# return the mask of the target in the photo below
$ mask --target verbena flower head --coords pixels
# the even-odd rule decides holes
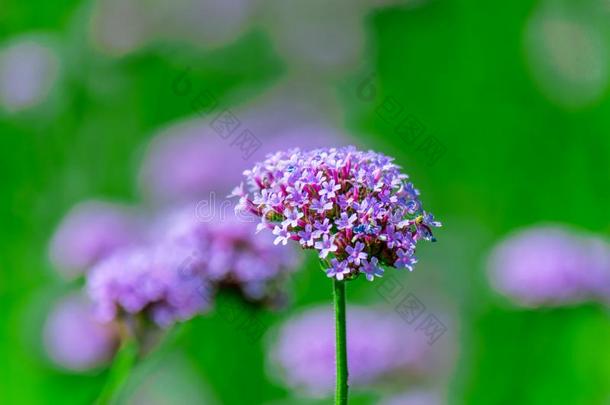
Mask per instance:
[[[119,340],[118,331],[115,324],[102,324],[96,321],[92,311],[91,302],[79,294],[72,294],[63,298],[53,307],[46,320],[43,333],[44,344],[47,354],[54,363],[64,368],[75,371],[85,371],[102,365],[111,360],[118,346]]]
[[[440,363],[444,363],[446,355],[446,348],[428,344],[426,335],[405,322],[394,312],[387,312],[354,306],[350,306],[348,310],[347,327],[347,340],[348,362],[350,366],[350,385],[355,388],[361,388],[377,383],[386,382],[393,377],[402,382],[406,378],[412,379],[426,376],[438,370]],[[270,366],[274,375],[291,389],[296,389],[306,396],[323,397],[333,391],[335,374],[335,341],[334,316],[330,308],[322,307],[311,309],[290,319],[280,327],[269,353]]]
[[[517,232],[499,243],[492,252],[488,261],[488,272],[492,285],[500,292],[519,304],[525,306],[554,306],[574,303],[597,297],[608,300],[610,280],[610,249],[607,243],[599,238],[582,234],[566,227],[558,226],[538,226]]]
[[[328,266],[327,275],[339,280],[350,279],[362,274],[370,281],[383,274],[382,265],[412,270],[416,262],[415,253],[416,244],[421,239],[434,241],[431,228],[441,226],[430,213],[423,210],[418,191],[391,158],[373,151],[363,152],[351,147],[319,149],[306,152],[297,149],[273,154],[250,170],[244,172],[247,179],[247,188],[242,185],[234,190],[233,195],[241,198],[237,210],[250,212],[262,218],[258,229],[268,228],[275,236],[275,243],[285,245],[291,240],[299,243],[303,248],[316,250],[320,258],[327,261]]]
[[[87,290],[95,305],[96,314],[101,321],[107,322],[125,315],[135,317],[141,315],[162,327],[167,327],[178,321],[185,321],[207,310],[210,306],[211,287],[203,276],[203,265],[201,261],[189,259],[191,252],[177,245],[160,244],[154,246],[138,248],[122,251],[102,261],[91,270],[87,282]]]

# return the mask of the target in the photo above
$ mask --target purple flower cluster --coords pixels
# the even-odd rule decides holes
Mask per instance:
[[[274,245],[272,236],[259,238],[253,237],[255,226],[253,222],[248,222],[243,218],[232,217],[208,221],[200,221],[192,210],[179,210],[165,217],[165,243],[187,249],[191,252],[192,260],[203,263],[202,271],[205,278],[217,286],[238,287],[246,298],[255,301],[268,301],[275,302],[281,294],[283,283],[299,263],[293,250],[280,248]]]
[[[187,320],[207,310],[210,306],[211,297],[210,293],[211,289],[203,275],[203,262],[185,261],[189,256],[190,252],[175,246],[160,245],[138,248],[122,251],[101,262],[90,271],[87,283],[87,290],[95,305],[96,314],[101,321],[109,322],[124,314],[132,316],[144,314],[161,327],[167,327],[178,321]]]
[[[546,305],[553,306],[575,303],[590,299],[600,298],[607,301],[610,295],[610,246],[600,238],[582,234],[569,228],[558,226],[540,226],[521,231],[500,242],[493,250],[488,261],[488,273],[493,287],[520,305],[531,307]]]
[[[248,300],[273,304],[282,300],[282,284],[297,262],[293,252],[274,246],[271,240],[253,238],[254,224],[241,221],[237,218],[230,218],[213,222],[203,222],[197,218],[195,210],[178,210],[164,217],[151,227],[150,244],[120,251],[99,263],[90,271],[87,284],[88,292],[96,307],[96,311],[101,320],[109,321],[123,314],[135,315],[143,314],[162,327],[167,327],[178,321],[187,320],[210,309],[216,291],[220,288],[233,287],[239,289]]]
[[[355,388],[361,388],[382,381],[388,381],[385,377],[396,376],[422,377],[436,371],[440,362],[439,347],[428,345],[425,335],[409,325],[399,321],[394,313],[358,307],[349,307],[347,322],[347,343],[350,385]],[[287,321],[279,330],[269,353],[270,366],[275,377],[292,389],[296,389],[306,396],[324,397],[332,391],[334,386],[335,366],[335,337],[333,312],[328,308],[322,307],[309,310]]]
[[[269,228],[275,236],[275,244],[287,244],[289,240],[297,241],[303,248],[316,250],[321,260],[325,260],[328,266],[327,275],[338,280],[355,278],[362,272],[370,282],[383,274],[382,265],[412,270],[416,262],[415,253],[416,243],[421,239],[434,241],[431,228],[441,226],[430,213],[423,210],[418,191],[391,158],[373,151],[363,152],[351,147],[318,149],[307,152],[296,149],[269,155],[266,160],[244,173],[247,178],[247,192],[243,184],[232,192],[241,199],[237,209],[247,211],[262,218],[259,229]]]

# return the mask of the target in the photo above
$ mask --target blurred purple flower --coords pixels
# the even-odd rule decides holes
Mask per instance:
[[[308,2],[282,1],[259,2],[252,0],[228,0],[221,2],[210,0],[176,0],[170,6],[163,4],[155,8],[146,7],[134,0],[100,0],[94,4],[91,21],[90,33],[93,44],[110,54],[119,56],[136,51],[154,42],[178,41],[206,49],[212,49],[228,46],[254,27],[264,30],[274,43],[274,47],[291,67],[322,72],[341,73],[357,64],[364,49],[365,33],[364,17],[373,8],[399,4],[417,5],[423,0],[378,0],[361,2],[337,1],[330,8],[323,2]]]
[[[49,251],[50,259],[55,268],[65,277],[74,277],[103,258],[109,255],[118,249],[127,247],[138,242],[141,236],[138,222],[132,211],[125,206],[113,203],[100,201],[86,201],[75,206],[65,217],[56,231],[50,243]]]
[[[426,336],[410,325],[400,321],[395,314],[357,307],[348,308],[347,331],[348,362],[350,366],[350,385],[356,389],[381,381],[384,377],[407,374],[412,376],[425,375],[436,369],[438,347],[431,348],[426,341]],[[269,356],[270,365],[275,376],[291,389],[296,389],[309,396],[324,397],[334,389],[335,363],[335,337],[333,313],[329,307],[311,309],[290,319],[282,325],[270,349]]]
[[[176,41],[207,49],[225,46],[236,40],[251,27],[256,2],[249,0],[230,0],[219,2],[208,0],[177,0],[171,3],[171,7],[167,4],[159,4],[156,8],[147,7],[136,0],[99,0],[94,5],[91,21],[92,25],[90,32],[93,44],[112,55],[119,56],[134,52],[157,41]]]
[[[442,397],[440,393],[433,391],[426,391],[419,389],[415,389],[405,393],[394,396],[383,401],[378,405],[442,405],[447,402]]]
[[[214,132],[208,120],[197,119],[180,122],[161,131],[147,147],[139,175],[139,185],[146,195],[158,201],[183,202],[208,196],[212,193],[216,193],[215,198],[223,199],[239,180],[245,167],[249,165],[244,158],[239,148],[231,143],[234,139],[224,139]],[[285,124],[274,124],[269,117],[261,118],[246,110],[243,114],[235,113],[242,122],[241,130],[249,128],[260,141],[261,145],[248,160],[252,161],[263,158],[265,154],[280,148],[299,146],[306,147],[316,147],[341,142],[343,135],[338,130],[322,126],[296,124],[296,129],[284,128]],[[283,111],[275,111],[272,116],[283,116]]]
[[[55,305],[47,317],[44,327],[44,344],[46,351],[53,362],[60,366],[73,371],[85,371],[103,365],[111,360],[118,346],[119,339],[117,330],[113,324],[101,324],[96,321],[89,301],[79,294],[73,294],[64,298]]]
[[[598,238],[587,236],[566,227],[556,226],[540,226],[523,230],[512,235],[499,243],[492,252],[488,261],[488,272],[492,286],[518,304],[532,307],[544,305],[555,306],[579,302],[591,298],[596,294],[605,295],[609,289],[610,281],[610,251],[608,245]]]
[[[0,105],[10,112],[17,112],[34,106],[42,102],[48,96],[59,77],[60,67],[60,61],[54,50],[47,43],[48,39],[32,37],[17,37],[6,47],[0,51]]]
[[[203,260],[192,255],[190,250],[178,245],[160,244],[153,246],[124,250],[102,261],[90,271],[87,282],[87,290],[95,306],[96,314],[101,321],[109,322],[125,314],[131,315],[144,314],[160,327],[167,327],[178,321],[184,321],[208,310],[210,306],[212,289],[203,276]]]
[[[266,4],[267,12],[262,15],[264,26],[267,30],[277,52],[286,62],[289,69],[298,73],[307,72],[316,72],[317,77],[337,76],[343,74],[361,63],[366,35],[363,19],[364,13],[369,7],[362,4],[348,1],[335,1],[330,5],[322,1],[315,1],[301,2],[293,0],[275,0]]]
[[[269,301],[274,302],[282,291],[281,285],[298,264],[297,256],[292,249],[284,249],[274,246],[272,235],[255,235],[255,223],[252,218],[235,216],[230,211],[227,218],[222,217],[205,220],[198,218],[194,210],[178,210],[166,217],[163,221],[168,225],[164,233],[165,243],[176,244],[188,250],[203,263],[202,274],[208,280],[218,286],[231,285],[239,287],[246,298],[257,301]]]
[[[251,0],[228,0],[221,2],[210,0],[178,0],[164,10],[164,23],[157,26],[162,37],[177,39],[183,41],[189,41],[198,46],[202,46],[206,48],[215,48],[229,45],[250,29],[253,24],[253,20],[258,2]]]
[[[219,192],[222,199],[229,186],[230,174],[233,166],[230,162],[236,158],[236,152],[232,152],[221,138],[214,135],[208,127],[199,121],[186,121],[170,127],[155,138],[148,147],[144,161],[140,171],[140,183],[147,195],[164,201],[169,200],[179,201],[202,197],[205,193]]]
[[[94,47],[113,56],[121,56],[136,51],[148,43],[153,37],[155,29],[153,16],[148,9],[144,9],[140,3],[135,0],[100,0],[92,4],[89,33],[91,42]]]

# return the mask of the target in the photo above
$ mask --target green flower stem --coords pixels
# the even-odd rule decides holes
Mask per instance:
[[[335,405],[347,405],[348,401],[348,373],[346,323],[346,306],[345,285],[346,281],[340,281],[333,279],[334,302],[336,337],[336,388]]]
[[[109,373],[108,379],[101,393],[95,403],[97,405],[107,405],[116,403],[116,401],[135,364],[138,354],[138,346],[136,339],[130,336],[125,336],[122,341],[121,345],[115,357]]]
[[[141,358],[137,363],[135,367],[130,374],[129,380],[120,390],[115,397],[119,404],[128,403],[129,398],[133,395],[134,391],[143,384],[148,376],[162,365],[162,363],[175,348],[182,338],[190,329],[190,322],[185,322],[174,325],[162,338],[160,342],[150,352],[141,354]]]

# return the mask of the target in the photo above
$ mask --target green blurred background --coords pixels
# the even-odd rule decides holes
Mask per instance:
[[[610,5],[607,1],[523,1],[499,3],[464,0],[433,0],[419,4],[397,4],[364,12],[361,21],[365,34],[360,66],[318,80],[315,69],[301,74],[335,93],[342,109],[341,122],[361,145],[394,155],[421,189],[425,203],[444,224],[437,244],[423,247],[416,272],[400,276],[425,300],[428,293],[441,297],[454,321],[450,328],[459,350],[447,387],[450,404],[606,404],[610,398],[610,317],[601,303],[538,311],[517,309],[492,292],[483,272],[485,256],[495,240],[516,228],[546,221],[569,223],[607,236],[610,231],[610,99],[609,95]],[[62,216],[79,200],[96,197],[141,202],[134,180],[142,147],[159,126],[193,114],[188,100],[172,92],[171,81],[190,66],[193,85],[207,88],[227,105],[246,102],[291,72],[292,67],[278,55],[266,31],[256,24],[225,45],[206,50],[178,40],[159,41],[123,55],[109,55],[90,45],[89,22],[94,3],[68,0],[54,2],[5,0],[0,5],[0,47],[22,34],[46,33],[63,66],[57,83],[46,100],[35,108],[14,113],[5,108],[0,116],[0,404],[89,404],[105,382],[106,370],[77,375],[56,369],[45,358],[39,339],[46,305],[72,287],[55,274],[46,256],[47,243]],[[250,343],[217,313],[192,320],[176,344],[180,362],[187,363],[194,379],[221,404],[300,403],[287,398],[289,393],[266,375],[265,341]],[[377,108],[390,95],[443,145],[444,154],[432,165],[429,156],[379,117]],[[294,280],[295,305],[284,311],[262,315],[270,328],[298,308],[329,301],[330,287],[311,258]],[[381,299],[369,285],[359,281],[348,297],[352,302],[375,303]],[[375,98],[359,97],[359,84],[374,71]],[[376,403],[377,393],[355,394],[354,404]],[[158,4],[142,2],[143,7],[166,9]],[[238,156],[226,165],[245,165]]]

